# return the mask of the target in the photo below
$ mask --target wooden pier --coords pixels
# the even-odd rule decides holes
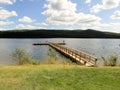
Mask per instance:
[[[95,66],[97,61],[97,58],[94,56],[83,52],[72,49],[62,45],[65,45],[65,42],[64,44],[60,43],[54,43],[48,42],[46,43],[35,43],[32,45],[48,45],[55,49],[59,52],[68,57],[75,61],[80,63],[81,64],[88,66]]]

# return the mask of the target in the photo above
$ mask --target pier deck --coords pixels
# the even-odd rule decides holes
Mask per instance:
[[[54,43],[48,42],[46,43],[35,43],[32,45],[48,45],[55,49],[59,52],[66,56],[67,56],[73,60],[87,66],[95,66],[96,65],[97,57],[94,56],[83,52],[72,49],[62,45],[65,45],[65,42],[64,44],[62,43]]]

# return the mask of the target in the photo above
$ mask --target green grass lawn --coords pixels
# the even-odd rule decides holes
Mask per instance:
[[[120,90],[120,67],[113,67],[115,68],[109,67],[93,67],[95,68],[89,67],[84,67],[76,65],[39,65],[35,66],[30,65],[26,66],[6,66],[0,67],[0,90]]]

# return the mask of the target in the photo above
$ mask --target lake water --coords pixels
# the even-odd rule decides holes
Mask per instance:
[[[45,42],[45,41],[54,42],[62,42],[64,40],[66,42],[66,46],[74,49],[78,50],[94,55],[98,57],[98,62],[97,62],[100,66],[102,63],[101,56],[107,57],[114,54],[115,56],[116,54],[119,58],[118,59],[120,63],[120,39],[72,39],[74,38],[69,39],[61,38],[62,39],[58,38],[60,39],[0,39],[0,66],[5,65],[11,65],[15,64],[15,62],[12,58],[12,53],[16,48],[20,48],[25,50],[30,53],[30,54],[32,57],[33,58],[40,61],[41,60],[47,60],[48,58],[48,52],[50,47],[48,46],[33,46],[32,43]],[[63,59],[64,57],[58,54],[58,59]]]

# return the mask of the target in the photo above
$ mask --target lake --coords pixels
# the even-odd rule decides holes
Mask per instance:
[[[56,39],[0,39],[0,66],[7,65],[14,65],[15,63],[15,62],[12,58],[12,52],[14,52],[16,48],[20,48],[25,50],[30,53],[30,54],[32,58],[40,61],[42,60],[46,60],[50,57],[48,57],[49,48],[51,47],[47,46],[33,46],[32,43],[45,42],[47,41],[52,42],[63,42],[64,39],[65,42],[67,47],[68,47],[81,51],[88,53],[92,55],[94,55],[98,57],[98,61],[97,63],[98,65],[102,65],[102,60],[101,58],[102,56],[107,57],[114,54],[115,56],[116,54],[119,58],[118,59],[120,63],[120,39],[76,39],[72,38],[70,39],[62,38],[58,38]],[[66,58],[57,52],[58,61],[59,60]]]

